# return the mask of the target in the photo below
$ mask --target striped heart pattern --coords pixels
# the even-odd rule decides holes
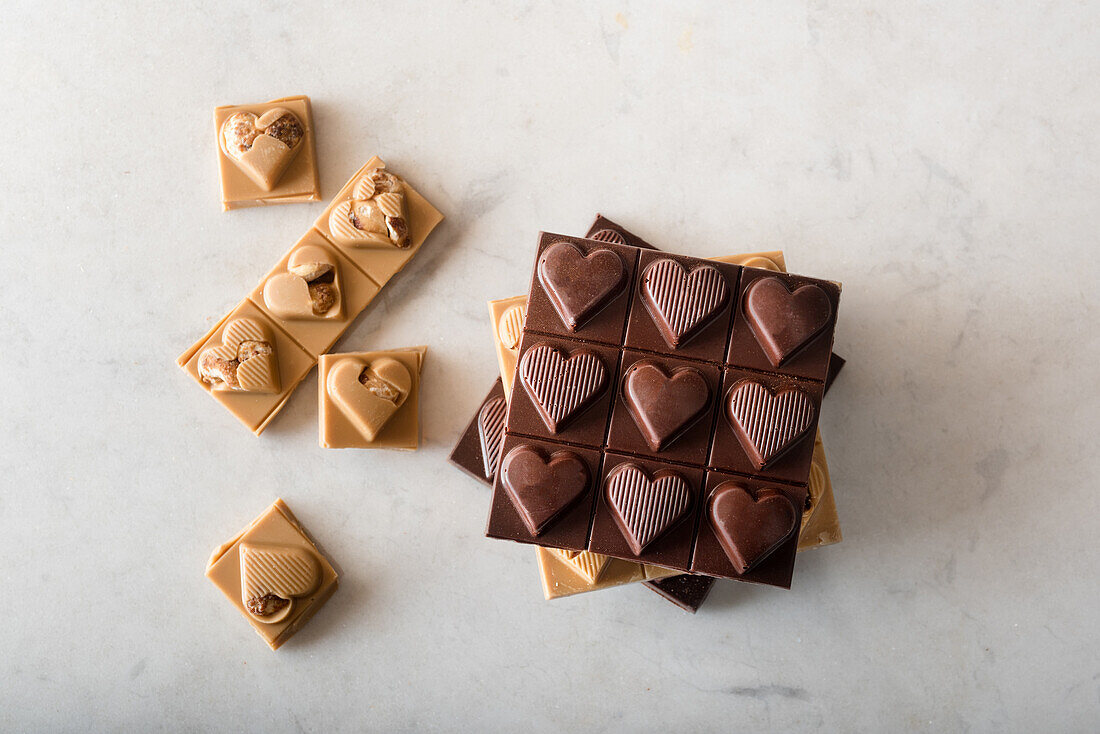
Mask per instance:
[[[522,383],[534,402],[546,426],[551,432],[556,433],[602,394],[608,383],[607,370],[599,356],[590,351],[580,349],[569,352],[567,356],[552,346],[539,344],[526,351],[520,361],[520,371]]]
[[[277,354],[275,350],[275,341],[265,324],[251,318],[240,318],[229,321],[222,333],[222,345],[205,349],[198,360],[201,365],[205,358],[215,358],[236,364],[236,384],[224,383],[214,384],[210,389],[272,394],[280,392],[280,383]],[[268,345],[268,349],[252,354],[242,354],[242,344],[259,343]]]
[[[610,560],[608,556],[587,551],[578,552],[559,549],[551,549],[554,554],[571,567],[571,569],[585,579],[588,583],[593,584],[598,580],[600,574]]]
[[[306,596],[313,592],[321,582],[321,567],[315,555],[307,550],[299,547],[267,546],[247,544],[242,543],[239,547],[240,572],[242,588],[242,602],[251,617],[265,623],[276,623],[284,620],[292,611],[294,598]]]
[[[477,422],[485,479],[492,479],[495,475],[499,466],[507,408],[507,404],[502,397],[495,397],[485,403],[479,412]]]
[[[734,385],[728,393],[725,407],[727,419],[756,469],[761,469],[793,446],[813,426],[816,410],[812,397],[797,387],[786,388],[774,393],[764,385],[754,380],[743,380]]]
[[[633,464],[627,463],[615,467],[609,475],[606,484],[606,498],[612,510],[612,515],[635,555],[641,555],[646,548],[677,524],[687,513],[691,505],[691,492],[687,483],[679,474],[671,470],[660,470],[652,480],[643,469]]]
[[[661,259],[648,266],[642,275],[642,293],[643,299],[658,329],[670,347],[674,349],[681,347],[708,324],[726,305],[730,296],[730,290],[725,278],[717,268],[707,265],[696,266],[689,272],[679,263],[670,259]]]

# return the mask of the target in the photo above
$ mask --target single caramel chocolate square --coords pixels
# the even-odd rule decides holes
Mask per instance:
[[[638,582],[675,576],[682,572],[614,558],[586,551],[576,553],[537,546],[536,552],[545,596],[547,600]]]
[[[506,399],[510,399],[511,390],[526,312],[527,296],[518,296],[488,302],[501,376]]]
[[[321,355],[319,362],[319,443],[323,448],[387,448],[413,450],[418,447],[419,431],[419,390],[420,374],[427,346],[399,350]]]
[[[303,95],[283,98],[260,104],[216,107],[214,115],[223,208],[227,210],[252,206],[321,200],[312,116],[309,98]]]
[[[180,356],[177,363],[214,398],[258,436],[282,407],[299,382],[305,377],[316,360],[254,304],[246,299],[217,324],[211,331]]]
[[[327,351],[356,317],[376,297],[380,287],[333,247],[317,230],[311,229],[282,259],[249,296],[250,300],[266,313],[308,352],[317,356]]]
[[[207,564],[206,575],[231,602],[272,649],[277,649],[304,626],[337,589],[338,577],[331,563],[318,548],[282,499],[278,499],[235,537],[215,550]]]
[[[816,434],[808,486],[808,507],[804,510],[797,549],[801,551],[810,548],[816,548],[841,542],[842,536],[830,476],[820,431]]]
[[[380,158],[374,157],[348,181],[317,220],[314,227],[381,287],[414,256],[433,229],[442,221],[443,215],[401,177],[389,170]]]

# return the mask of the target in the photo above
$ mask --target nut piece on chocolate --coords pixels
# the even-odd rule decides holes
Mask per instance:
[[[304,135],[304,130],[298,119],[291,112],[285,112],[282,116],[278,118],[268,126],[264,133],[284,143],[289,148],[294,148],[301,140]]]
[[[220,383],[234,389],[240,388],[237,378],[237,369],[240,361],[236,359],[224,359],[211,352],[206,352],[201,357],[199,363],[199,374],[204,381],[211,384]]]
[[[270,343],[265,341],[247,340],[241,342],[238,348],[238,362],[242,363],[254,357],[264,355],[273,355],[274,351]]]
[[[331,283],[317,282],[309,283],[308,290],[313,312],[318,315],[322,315],[331,309],[336,304],[336,291],[335,286]]]
[[[289,599],[284,599],[272,593],[269,593],[262,596],[249,598],[246,602],[245,605],[249,613],[259,617],[265,617],[273,615],[287,607],[290,603]]]

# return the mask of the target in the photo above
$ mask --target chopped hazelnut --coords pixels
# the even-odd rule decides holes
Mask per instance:
[[[392,385],[371,374],[369,368],[363,370],[359,379],[369,392],[380,398],[391,402],[395,402],[401,393]]]
[[[223,124],[222,133],[225,149],[229,155],[238,158],[252,148],[255,138],[261,133],[255,126],[256,119],[255,115],[245,112],[240,112],[232,115]]]
[[[260,597],[252,597],[246,601],[246,607],[250,613],[256,616],[264,617],[272,615],[284,609],[290,602],[287,600],[270,593]]]
[[[301,124],[294,115],[287,113],[276,120],[268,126],[264,133],[284,143],[290,148],[294,148],[299,142],[304,134],[304,130]]]
[[[334,270],[332,264],[321,262],[304,263],[288,268],[289,273],[302,278],[308,282],[312,282],[324,275]]]
[[[386,223],[390,239],[398,248],[405,248],[409,246],[408,228],[405,220],[400,217],[386,217]]]
[[[315,283],[309,283],[308,289],[311,301],[313,312],[318,315],[323,314],[329,310],[335,305],[336,299],[336,291],[335,286],[331,283]]]
[[[397,192],[401,191],[401,181],[394,175],[386,172],[380,169],[377,169],[372,172],[371,177],[375,187],[375,194],[387,192]]]
[[[262,355],[270,355],[274,353],[273,349],[268,342],[249,340],[241,342],[238,348],[238,358],[239,362],[243,362],[255,356]]]
[[[223,383],[234,389],[239,386],[237,376],[238,360],[228,360],[220,358],[211,353],[206,353],[201,356],[199,363],[199,373],[202,380],[208,383]]]

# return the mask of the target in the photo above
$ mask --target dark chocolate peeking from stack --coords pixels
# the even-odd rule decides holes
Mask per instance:
[[[534,503],[519,476],[503,470],[497,476],[487,535],[565,549],[582,550],[704,574],[789,586],[798,522],[805,502],[814,435],[829,364],[840,287],[830,282],[640,249],[609,226],[596,240],[541,234],[502,453],[506,465],[511,454],[567,455],[588,469],[589,483],[579,495],[574,489]]]

